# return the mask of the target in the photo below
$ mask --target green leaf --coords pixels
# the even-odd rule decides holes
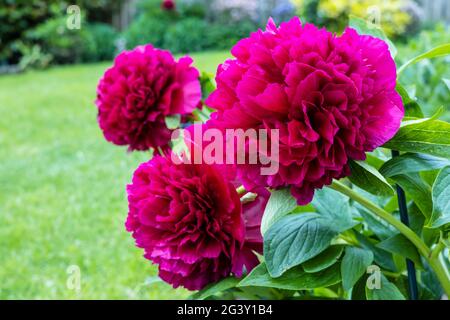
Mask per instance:
[[[304,271],[310,273],[314,273],[325,269],[336,263],[342,253],[344,246],[342,245],[332,245],[315,257],[309,260],[302,264]]]
[[[358,211],[363,218],[365,223],[368,225],[369,229],[373,231],[381,240],[386,239],[392,236],[396,233],[395,229],[383,220],[382,220],[376,216],[374,216],[363,208],[358,208]]]
[[[431,193],[431,187],[423,181],[417,173],[411,173],[409,174],[392,176],[392,179],[394,179],[414,201],[426,218],[430,218],[433,209]]]
[[[344,256],[341,265],[342,284],[345,291],[350,290],[362,275],[366,272],[366,268],[373,262],[374,256],[372,252],[370,251],[355,247],[346,247]]]
[[[351,228],[358,223],[352,220],[351,209],[349,202],[349,198],[334,190],[329,188],[324,188],[316,191],[313,199],[312,204],[316,209],[320,216],[329,221],[329,225],[338,232],[342,232]]]
[[[397,82],[396,89],[396,90],[400,95],[402,99],[404,105],[405,113],[405,117],[421,118],[425,117],[420,106],[416,101],[411,98],[410,97],[407,91],[401,84]]]
[[[366,20],[359,17],[353,15],[349,15],[349,26],[355,29],[359,34],[366,35],[370,35],[374,37],[378,38],[384,41],[388,44],[389,48],[392,58],[394,58],[397,54],[397,50],[395,46],[388,38],[382,29],[378,26]]]
[[[377,247],[385,250],[389,252],[394,253],[409,259],[413,261],[417,266],[422,266],[420,256],[416,248],[407,238],[400,234],[395,235],[377,244]]]
[[[165,117],[165,123],[168,129],[175,129],[179,127],[181,119],[181,117],[178,113],[178,115],[174,115],[168,116]]]
[[[391,196],[395,195],[394,190],[390,184],[386,180],[376,169],[364,162],[360,161],[350,161],[349,163],[351,171],[351,175],[349,177],[350,181],[359,187],[375,195],[382,196]]]
[[[198,300],[202,300],[214,295],[215,295],[224,291],[235,287],[240,281],[240,279],[232,277],[228,277],[216,283],[211,284],[207,286],[203,289],[197,292],[193,295],[192,294],[192,298]]]
[[[202,98],[205,99],[215,90],[215,86],[213,78],[214,77],[213,74],[208,73],[206,72],[202,72],[200,77],[200,81],[202,94]]]
[[[265,209],[261,222],[261,234],[265,234],[268,229],[277,221],[284,216],[290,213],[296,209],[297,205],[296,199],[291,195],[290,189],[273,190]]]
[[[424,59],[429,59],[438,57],[442,57],[447,55],[450,54],[450,43],[440,45],[416,57],[411,59],[402,65],[397,71],[397,75],[399,75],[410,65],[418,62]]]
[[[443,80],[449,90],[450,90],[450,80],[445,78],[441,79]]]
[[[265,264],[266,263],[262,263],[252,270],[250,274],[239,283],[238,287],[252,286],[267,287],[289,290],[310,290],[316,288],[330,286],[340,282],[339,264],[335,264],[329,268],[316,273],[306,273],[300,265],[286,272],[280,277],[276,278],[272,278],[269,273]]]
[[[391,253],[377,247],[366,237],[358,232],[355,233],[355,234],[358,241],[361,246],[366,249],[371,251],[374,255],[374,259],[377,265],[385,269],[396,272],[396,267]]]
[[[401,128],[394,137],[383,146],[394,150],[418,153],[424,153],[448,159],[450,158],[450,123],[437,120],[420,120],[410,122]]]
[[[284,217],[278,221],[266,232],[264,242],[264,255],[268,270],[272,277],[277,277],[283,274],[287,270],[304,262],[316,256],[328,247],[331,241],[338,233],[330,227],[324,224],[324,219],[314,213],[303,213],[299,214],[289,215]]]
[[[433,209],[431,218],[429,224],[434,228],[438,228],[446,224],[450,223],[450,166],[445,166],[439,173],[433,185],[432,190]]]
[[[380,169],[380,173],[385,177],[389,177],[401,174],[439,169],[447,165],[450,165],[450,160],[444,159],[423,154],[413,153],[406,153],[399,156],[393,158],[385,163]]]
[[[366,286],[366,294],[367,300],[405,300],[405,298],[398,288],[395,285],[388,281],[386,277],[382,274],[380,274],[380,289],[371,289]]]

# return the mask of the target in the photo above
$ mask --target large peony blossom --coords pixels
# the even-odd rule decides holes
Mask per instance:
[[[170,140],[172,130],[168,129],[165,123],[165,117],[176,115],[189,115],[201,101],[201,90],[199,80],[199,73],[192,65],[192,59],[188,57],[181,58],[177,63],[170,52],[153,48],[150,44],[121,53],[115,60],[113,67],[107,70],[99,83],[97,90],[98,121],[106,139],[111,142],[118,145],[128,145],[130,150],[147,150],[151,148],[161,147],[165,148]]]
[[[230,128],[279,129],[280,139],[279,170],[277,174],[269,176],[260,175],[260,165],[237,165],[238,173],[247,189],[259,186],[268,186],[273,188],[290,187],[299,204],[305,204],[311,201],[315,189],[330,184],[333,178],[340,178],[350,174],[348,163],[350,159],[365,160],[365,152],[373,150],[390,139],[398,130],[404,111],[401,99],[395,90],[396,78],[396,67],[385,42],[374,37],[361,35],[348,27],[340,37],[310,24],[302,25],[297,17],[288,22],[281,24],[279,28],[270,20],[265,31],[259,31],[240,41],[231,51],[235,58],[227,61],[219,67],[216,79],[218,87],[205,103],[218,110],[207,125],[223,129]]]
[[[248,271],[259,263],[253,251],[262,252],[262,239],[259,229],[262,214],[268,198],[268,193],[262,193],[253,201],[246,201],[241,204],[240,197],[231,182],[225,179],[220,170],[216,166],[205,165],[175,164],[168,158],[157,156],[150,161],[139,166],[134,175],[132,183],[128,187],[129,214],[126,223],[127,230],[132,232],[138,246],[144,249],[146,258],[159,265],[159,274],[162,279],[175,287],[182,286],[191,290],[198,290],[209,284],[228,276],[232,273],[237,276],[241,276],[244,269]]]

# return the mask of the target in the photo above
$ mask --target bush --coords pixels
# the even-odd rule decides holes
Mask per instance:
[[[430,116],[442,106],[446,107],[446,112],[443,118],[450,122],[450,92],[443,79],[450,78],[450,57],[443,57],[430,60],[426,59],[409,68],[402,74],[400,79],[407,87],[411,92],[413,97],[417,91],[418,101],[423,108],[426,115]],[[440,44],[450,43],[450,28],[442,25],[437,25],[434,29],[421,32],[418,37],[411,40],[405,45],[397,47],[399,51],[398,55],[399,65],[400,65],[416,55],[417,52],[425,52]]]
[[[420,10],[416,4],[410,0],[394,0],[390,1],[372,0],[294,0],[295,5],[298,7],[299,14],[309,22],[325,26],[329,29],[333,29],[336,31],[342,31],[344,27],[348,25],[348,15],[355,15],[364,18],[373,17],[377,15],[377,8],[381,14],[380,21],[383,30],[389,37],[400,38],[404,38],[406,35],[415,33],[419,24],[419,16]]]
[[[244,21],[236,25],[212,24],[208,27],[207,37],[210,49],[229,49],[241,39],[249,36],[251,32],[257,31],[257,25],[251,21]]]
[[[214,49],[229,49],[238,41],[242,38],[248,36],[250,32],[257,30],[256,24],[249,19],[244,19],[238,22],[234,21],[232,24],[229,17],[222,16],[219,20],[209,22],[206,18],[206,14],[205,7],[196,3],[189,4],[181,2],[178,6],[175,12],[161,10],[160,6],[161,2],[153,0],[141,1],[138,6],[140,14],[124,33],[128,50],[139,45],[150,43],[157,47],[170,50],[175,53],[183,53]]]
[[[208,27],[208,23],[201,19],[197,18],[188,18],[178,22],[168,29],[164,38],[164,47],[175,53],[199,51],[210,48],[207,35],[209,32]]]
[[[66,17],[62,16],[57,18],[49,19],[45,22],[34,29],[27,33],[27,38],[33,43],[39,44],[44,52],[51,55],[56,63],[78,63],[84,61],[95,61],[96,57],[96,46],[94,38],[87,28],[84,28],[71,30],[66,27]]]
[[[170,20],[166,18],[158,18],[145,15],[141,15],[133,22],[125,32],[124,36],[126,40],[126,46],[130,49],[136,47],[134,46],[150,43],[157,47],[164,47],[164,36],[170,24]]]
[[[91,35],[96,46],[96,50],[95,61],[99,61],[110,60],[115,56],[116,51],[116,47],[115,43],[118,38],[118,32],[113,28],[109,25],[101,23],[95,23],[87,26],[88,31]]]

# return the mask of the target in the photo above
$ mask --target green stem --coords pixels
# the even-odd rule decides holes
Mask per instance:
[[[445,244],[443,240],[442,239],[442,231],[440,237],[439,241],[432,251],[430,257],[432,259],[439,259],[439,255],[441,251],[445,248]]]
[[[366,198],[356,192],[341,182],[334,180],[330,187],[335,190],[349,197],[371,211],[371,212],[384,220],[393,226],[403,235],[415,245],[419,252],[428,262],[430,266],[435,272],[447,295],[450,296],[450,280],[445,268],[442,265],[438,257],[432,257],[432,252],[416,233],[415,233],[409,228],[390,214]]]

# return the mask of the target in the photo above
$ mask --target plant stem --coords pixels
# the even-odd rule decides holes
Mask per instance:
[[[439,259],[439,255],[441,251],[445,248],[445,244],[443,240],[442,239],[442,231],[440,237],[439,241],[432,251],[430,257],[432,259]]]
[[[419,252],[428,262],[430,266],[435,272],[448,297],[450,295],[450,280],[446,270],[442,265],[438,257],[432,257],[431,251],[416,233],[415,233],[409,228],[390,214],[369,200],[342,183],[338,181],[334,180],[330,187],[331,188],[349,197],[362,205],[368,209],[374,214],[381,218],[393,226],[403,235],[415,245]]]

